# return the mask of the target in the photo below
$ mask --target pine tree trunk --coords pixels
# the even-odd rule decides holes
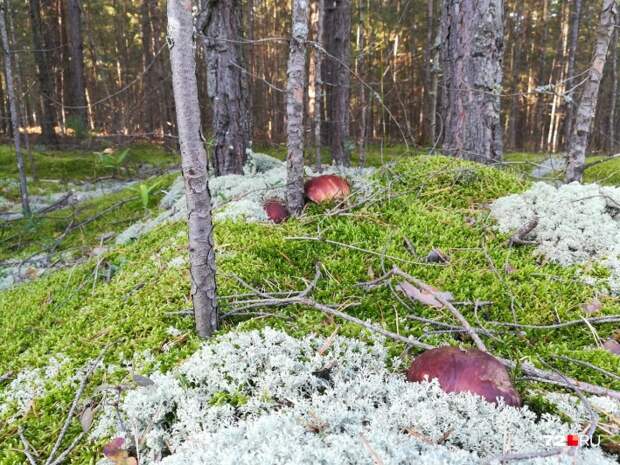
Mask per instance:
[[[432,114],[433,108],[432,82],[433,78],[433,62],[434,32],[433,28],[434,24],[434,0],[428,0],[427,4],[426,27],[426,41],[424,49],[424,103],[425,139],[427,143],[432,145],[434,141]]]
[[[599,22],[593,59],[583,91],[576,111],[575,118],[568,146],[568,164],[565,177],[565,182],[581,181],[585,166],[585,156],[592,124],[596,112],[600,83],[602,78],[608,50],[614,28],[616,24],[618,6],[616,0],[604,0]]]
[[[618,95],[618,62],[617,58],[618,52],[618,29],[616,28],[613,35],[610,53],[611,55],[611,87],[611,98],[609,116],[609,135],[607,148],[610,154],[613,154],[617,146],[616,137],[616,111]]]
[[[142,121],[143,131],[147,134],[152,134],[155,127],[155,116],[157,103],[154,96],[156,86],[153,79],[153,71],[150,67],[154,58],[154,52],[152,46],[152,28],[149,5],[152,0],[142,0],[141,11],[142,50],[142,70],[144,74],[143,97],[143,114]]]
[[[493,163],[502,160],[502,128],[500,124],[500,97],[502,77],[503,27],[503,9],[502,0],[481,0],[477,2],[454,0],[446,0],[443,5],[442,24],[442,67],[444,83],[444,94],[443,99],[445,119],[445,136],[443,147],[445,153],[458,157],[486,163]]]
[[[304,201],[304,96],[306,84],[306,43],[308,36],[308,0],[293,0],[292,27],[288,64],[287,101],[287,133],[288,137],[287,176],[287,202],[289,210],[296,215],[303,209]]]
[[[15,143],[16,157],[18,169],[22,210],[24,216],[30,216],[31,212],[29,201],[27,182],[24,164],[23,156],[20,145],[20,122],[18,111],[18,104],[15,92],[12,67],[11,54],[11,48],[9,43],[6,25],[6,14],[7,10],[5,2],[0,7],[0,39],[2,42],[5,76],[6,88],[9,106],[13,136]]]
[[[315,47],[314,51],[315,61],[315,96],[314,121],[315,164],[318,172],[322,171],[322,162],[321,157],[322,139],[321,128],[323,120],[323,113],[324,91],[322,79],[322,73],[323,55],[322,51]],[[317,41],[320,46],[324,46],[324,26],[325,0],[318,0]]]
[[[41,97],[41,118],[42,140],[43,144],[53,144],[57,143],[57,137],[54,129],[56,124],[56,113],[53,106],[54,90],[53,73],[49,65],[47,52],[44,50],[50,46],[43,39],[43,29],[41,17],[41,8],[39,0],[30,0],[29,4],[31,20],[33,41],[34,54]]]
[[[65,27],[67,39],[68,52],[67,56],[68,62],[69,82],[64,84],[67,91],[67,99],[65,103],[69,117],[73,119],[71,123],[79,131],[84,131],[88,128],[87,109],[85,86],[82,31],[81,20],[81,9],[79,0],[66,0],[65,5]]]
[[[334,164],[346,166],[350,165],[350,154],[346,145],[349,139],[350,123],[349,109],[350,95],[350,70],[351,54],[350,50],[351,22],[351,0],[325,0],[324,25],[325,31],[329,31],[326,35],[325,48],[328,54],[322,68],[327,100],[327,115],[329,131],[328,135]]]
[[[198,335],[202,337],[208,337],[216,331],[218,326],[218,317],[216,301],[216,281],[215,252],[213,242],[213,230],[211,212],[211,201],[208,183],[207,160],[205,148],[200,137],[201,123],[196,74],[195,49],[193,38],[192,0],[168,0],[168,33],[173,45],[170,54],[174,96],[176,107],[178,131],[188,212],[190,271],[192,286],[191,292]]]
[[[242,174],[246,156],[246,150],[250,145],[250,122],[248,89],[241,44],[241,0],[203,0],[203,10],[199,19],[199,29],[204,32],[203,39],[206,50],[206,60],[208,83],[208,93],[212,103],[213,113],[214,162],[216,175]]]
[[[570,38],[568,53],[567,75],[566,76],[568,88],[572,88],[577,84],[574,80],[575,72],[575,62],[578,49],[578,43],[580,23],[581,14],[582,0],[573,0],[573,9],[571,15]],[[566,112],[564,132],[566,141],[568,142],[571,132],[574,115],[574,105],[571,101],[566,104]]]

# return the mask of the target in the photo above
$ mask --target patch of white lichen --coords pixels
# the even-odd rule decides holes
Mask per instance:
[[[540,450],[550,447],[548,439],[572,432],[574,427],[549,414],[538,418],[528,409],[491,404],[473,394],[445,394],[436,382],[408,383],[400,373],[398,360],[388,360],[387,351],[380,340],[371,345],[338,336],[330,343],[315,335],[297,339],[268,328],[260,332],[230,333],[202,346],[191,358],[169,373],[154,373],[149,377],[154,383],[128,392],[120,407],[121,421],[117,421],[117,413],[110,406],[102,408],[106,413],[91,434],[96,438],[127,437],[129,442],[138,440],[141,464],[161,463],[165,465],[246,464],[277,465],[382,463],[386,465],[421,463],[427,464],[476,464],[502,453]],[[574,454],[519,462],[527,464],[614,464],[599,448],[573,450]]]
[[[275,198],[285,199],[285,190],[287,174],[285,163],[275,158],[265,154],[249,152],[243,175],[229,175],[209,178],[209,188],[211,193],[214,219],[241,219],[247,221],[268,221],[263,205],[266,199]],[[116,243],[124,244],[145,234],[164,222],[177,221],[185,218],[187,213],[183,184],[183,178],[179,177],[171,186],[166,196],[159,203],[163,211],[156,218],[136,223],[117,236]],[[359,196],[367,196],[373,191],[373,184],[370,177],[376,171],[372,168],[361,168],[325,166],[322,173],[318,173],[309,167],[305,168],[306,176],[311,177],[319,174],[338,174],[352,182],[352,190]]]
[[[608,268],[610,273],[608,285],[612,293],[620,294],[620,188],[588,184],[573,183],[556,187],[538,181],[526,192],[497,199],[491,206],[491,213],[498,223],[499,230],[503,232],[514,232],[538,217],[538,224],[526,238],[537,242],[537,252],[551,261],[564,265],[599,263]]]

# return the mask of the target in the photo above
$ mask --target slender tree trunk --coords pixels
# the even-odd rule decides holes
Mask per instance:
[[[20,145],[20,120],[18,112],[18,104],[16,96],[12,70],[11,51],[6,26],[7,0],[0,5],[0,38],[2,42],[6,87],[9,104],[13,136],[15,143],[16,157],[18,169],[22,210],[24,216],[30,216],[31,212],[29,201],[27,182],[24,164],[23,156]]]
[[[349,106],[350,98],[350,70],[351,54],[350,50],[351,22],[351,0],[325,0],[324,27],[328,32],[325,46],[328,56],[323,66],[323,80],[326,85],[327,107],[327,114],[329,125],[329,138],[334,164],[346,166],[350,165],[350,154],[347,146],[350,128]]]
[[[304,96],[306,84],[306,44],[308,37],[308,0],[293,0],[292,30],[288,63],[287,104],[287,131],[288,137],[287,176],[287,202],[289,210],[296,215],[303,209],[304,201]]]
[[[83,48],[81,17],[81,9],[79,0],[65,0],[65,26],[68,50],[67,53],[68,62],[69,82],[65,84],[65,89],[68,89],[67,96],[68,97],[65,103],[69,116],[73,119],[72,124],[80,131],[86,130],[88,126],[86,94],[85,87]]]
[[[599,89],[603,73],[611,37],[616,24],[618,7],[616,0],[604,0],[596,37],[596,41],[593,60],[588,75],[576,112],[575,119],[568,146],[568,164],[565,177],[566,182],[581,181],[585,166],[585,156],[592,124],[596,112]]]
[[[143,114],[142,121],[143,131],[148,134],[152,134],[154,130],[155,124],[156,102],[154,93],[156,86],[153,79],[153,70],[149,68],[154,58],[154,53],[152,45],[152,28],[149,5],[152,0],[142,0],[141,9],[142,52],[142,71],[144,74],[143,83]]]
[[[617,58],[618,52],[618,30],[617,27],[614,31],[610,53],[611,53],[611,87],[611,98],[609,116],[609,134],[608,145],[607,147],[610,154],[613,154],[616,147],[617,147],[616,136],[616,111],[618,95],[618,62]]]
[[[193,18],[191,0],[168,0],[168,33],[172,43],[170,56],[177,121],[188,212],[190,271],[192,283],[191,291],[198,334],[202,337],[211,336],[218,326],[218,317],[216,301],[216,272],[211,211],[211,201],[208,183],[207,161],[206,152],[200,136],[201,128],[196,71]]]
[[[247,80],[240,41],[241,37],[241,0],[202,0],[203,10],[199,19],[199,29],[205,33],[203,37],[206,50],[208,85],[208,93],[212,103],[213,112],[214,162],[216,175],[242,174],[246,156],[246,150],[250,145],[250,117],[248,103],[249,99]]]
[[[570,39],[568,53],[567,75],[566,76],[568,88],[572,88],[577,84],[574,82],[576,57],[578,50],[578,42],[582,4],[582,0],[572,0],[573,8],[571,14]],[[568,143],[570,137],[574,115],[574,104],[570,101],[566,103],[566,112],[564,132],[565,141]]]
[[[426,131],[425,139],[431,146],[434,142],[433,123],[432,119],[433,103],[432,87],[433,73],[433,60],[434,34],[434,0],[427,0],[426,28],[426,41],[424,51],[424,102],[425,124]]]
[[[54,90],[53,74],[48,63],[48,55],[45,49],[51,46],[43,40],[43,29],[41,17],[41,8],[39,0],[30,0],[29,4],[32,28],[34,53],[41,96],[41,118],[42,142],[46,144],[53,144],[57,143],[57,137],[54,128],[56,124],[56,113],[53,106]]]
[[[457,157],[488,163],[493,163],[502,159],[502,128],[500,122],[500,97],[502,77],[503,27],[503,7],[502,0],[481,0],[477,2],[463,2],[459,0],[446,0],[443,5],[442,24],[442,69],[444,78],[445,136],[443,147],[444,152]]]
[[[314,120],[314,135],[316,169],[319,173],[322,169],[321,153],[322,143],[321,127],[323,119],[322,115],[323,113],[324,92],[322,78],[323,53],[316,46],[314,50],[315,62],[315,97]],[[322,48],[325,42],[324,35],[324,26],[325,0],[318,0],[317,41]]]

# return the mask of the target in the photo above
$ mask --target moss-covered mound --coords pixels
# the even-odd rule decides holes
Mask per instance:
[[[252,285],[270,291],[301,289],[313,275],[316,261],[322,263],[324,275],[313,295],[320,303],[351,304],[346,311],[362,319],[370,319],[392,331],[421,338],[430,344],[461,343],[452,333],[436,332],[437,328],[408,319],[409,313],[452,323],[449,313],[415,304],[405,308],[386,287],[366,291],[356,284],[376,277],[393,264],[440,289],[452,292],[457,301],[492,301],[492,305],[460,307],[468,320],[485,327],[492,321],[544,324],[581,318],[583,304],[592,300],[596,291],[578,279],[577,269],[539,262],[530,248],[506,248],[507,235],[494,232],[486,205],[495,198],[526,189],[527,183],[511,173],[443,157],[415,156],[382,171],[384,190],[378,193],[375,201],[341,215],[322,215],[322,207],[311,207],[303,219],[276,225],[227,221],[216,225],[219,294],[223,296],[246,292],[233,273]],[[99,371],[85,397],[95,405],[102,394],[93,387],[97,385],[131,384],[131,371],[147,370],[155,363],[163,370],[179,363],[197,348],[200,341],[193,335],[191,318],[175,313],[190,308],[185,224],[165,225],[133,243],[111,251],[84,264],[52,274],[34,282],[0,293],[0,373],[48,366],[50,356],[66,357],[58,376],[68,378],[109,344],[105,360],[127,368],[107,375]],[[620,384],[589,368],[554,358],[563,354],[617,373],[620,369],[619,357],[597,348],[592,330],[584,324],[552,330],[499,331],[485,341],[490,351],[514,360],[528,359],[542,367],[541,359],[563,370],[568,375],[620,390]],[[23,419],[11,420],[15,407],[0,420],[0,465],[23,463],[22,446],[16,434],[18,425],[22,425],[35,449],[44,457],[49,453],[75,391],[75,384],[49,380],[43,396],[28,403]],[[277,316],[266,318],[241,317],[225,320],[221,331],[253,329],[269,325],[299,337],[311,332],[329,335],[337,328],[339,336],[367,337],[359,327],[330,319],[315,310],[296,306],[277,309]],[[101,443],[83,443],[71,456],[70,463],[93,463],[101,454]],[[426,263],[423,258],[436,247],[449,257],[449,263]],[[603,300],[600,315],[619,314],[620,308],[617,299]],[[612,325],[599,325],[596,329],[599,338],[607,338],[616,328]],[[81,430],[77,421],[72,424],[67,443]],[[392,355],[400,355],[404,347],[388,342]],[[333,242],[299,239],[305,237],[327,239]],[[221,300],[222,312],[227,310],[226,298]],[[0,386],[0,397],[7,388],[6,382]]]

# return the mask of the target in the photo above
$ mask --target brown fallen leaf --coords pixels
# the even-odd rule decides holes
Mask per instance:
[[[507,274],[511,274],[517,271],[509,262],[506,262],[504,265],[504,272]]]
[[[590,301],[581,305],[582,310],[586,313],[588,314],[592,314],[596,313],[601,310],[602,306],[603,306],[601,302],[596,298],[595,298]]]
[[[603,344],[603,348],[604,348],[611,353],[620,356],[620,343],[614,339],[609,339]]]
[[[429,263],[448,263],[450,260],[448,256],[440,249],[432,249],[429,253],[425,258],[425,261]]]
[[[405,280],[397,286],[398,289],[411,299],[420,303],[436,308],[443,308],[444,306],[440,299],[446,300],[448,301],[453,300],[453,295],[448,292],[442,292],[428,285],[426,289],[420,289]]]

